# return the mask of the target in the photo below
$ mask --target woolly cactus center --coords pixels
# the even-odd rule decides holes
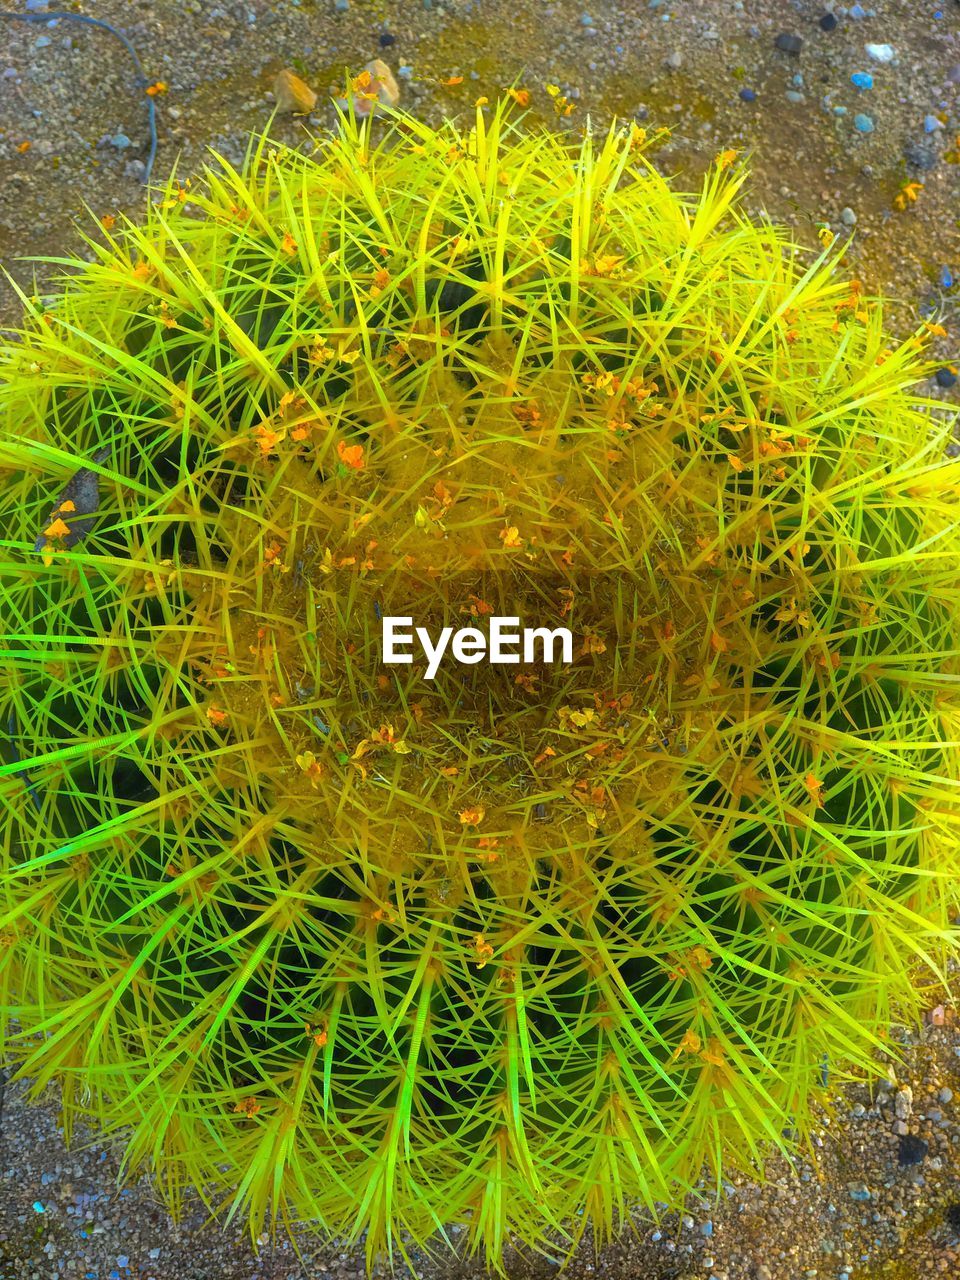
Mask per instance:
[[[332,431],[328,402],[307,379],[282,397],[274,412],[202,462],[196,459],[167,491],[157,539],[141,551],[160,565],[143,574],[143,591],[165,595],[181,611],[158,649],[203,689],[204,728],[219,740],[216,749],[188,747],[196,713],[186,708],[158,789],[175,792],[184,770],[208,769],[211,784],[242,789],[262,812],[284,807],[338,858],[362,839],[388,851],[397,870],[421,863],[443,878],[464,854],[507,868],[519,848],[555,854],[601,836],[608,847],[635,848],[647,818],[671,812],[699,774],[722,776],[736,789],[750,786],[750,757],[733,765],[723,744],[724,716],[742,694],[736,631],[756,604],[761,575],[720,565],[721,547],[711,515],[730,477],[726,461],[691,476],[683,425],[700,421],[703,406],[695,397],[668,403],[656,378],[621,391],[628,374],[558,376],[541,361],[511,362],[511,380],[524,394],[505,395],[498,383],[469,389],[441,368],[423,389],[420,421],[382,433]],[[490,615],[517,616],[521,626],[569,627],[574,638],[573,662],[466,666],[448,660],[428,682],[422,659],[405,668],[383,664],[381,618],[404,614],[436,636],[444,626],[485,626]],[[724,539],[724,555],[760,536],[762,512]],[[640,537],[650,554],[628,575],[615,562]],[[490,341],[479,343],[476,358],[493,370],[507,364]],[[438,811],[428,825],[421,817],[425,787]],[[534,492],[527,477],[533,464],[543,479]]]

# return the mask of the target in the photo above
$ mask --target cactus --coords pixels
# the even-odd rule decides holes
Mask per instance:
[[[828,1059],[836,1078],[867,1072],[893,1018],[915,1018],[923,1000],[910,969],[942,979],[957,874],[959,463],[942,461],[951,425],[915,394],[927,332],[888,346],[880,304],[842,274],[834,251],[805,252],[737,203],[746,172],[732,151],[717,157],[696,196],[679,193],[653,168],[637,126],[576,138],[524,127],[500,104],[436,129],[398,113],[386,124],[348,114],[309,156],[259,140],[241,172],[216,162],[194,188],[171,181],[142,224],[104,225],[50,299],[25,298],[22,331],[0,351],[0,524],[4,634],[0,667],[0,973],[4,1056],[41,1091],[57,1081],[68,1127],[78,1116],[125,1137],[127,1168],[148,1167],[175,1207],[188,1187],[253,1226],[302,1222],[393,1254],[464,1221],[471,1245],[497,1267],[510,1232],[527,1245],[613,1229],[637,1205],[676,1204],[701,1175],[753,1164],[810,1130]],[[425,627],[482,625],[491,613],[574,631],[573,662],[463,666],[384,665],[381,618],[408,614]]]

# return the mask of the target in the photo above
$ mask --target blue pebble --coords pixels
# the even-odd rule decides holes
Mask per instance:
[[[952,388],[958,381],[957,375],[948,368],[944,366],[937,370],[935,376],[935,380],[938,386],[945,389]]]
[[[590,14],[584,13],[581,17],[581,25],[588,28],[594,24],[594,19]]]
[[[757,96],[756,92],[750,88],[742,88],[739,92],[740,99],[745,102],[753,102],[756,100]]]
[[[349,0],[334,0],[334,7],[336,12],[346,12],[349,8]]]
[[[862,72],[854,72],[850,78],[855,87],[863,91],[872,89],[873,85],[873,78],[870,73]]]
[[[942,128],[942,123],[935,115],[929,114],[924,117],[924,129],[925,133],[932,133]]]
[[[841,117],[846,115],[848,111],[847,107],[841,105],[833,107],[833,112],[835,116]]]
[[[129,1264],[129,1259],[127,1255],[119,1255],[116,1260],[118,1267],[123,1268],[128,1268]]]
[[[854,118],[854,125],[856,130],[861,133],[867,134],[874,131],[874,122],[870,116],[859,112]]]
[[[35,42],[35,48],[39,49],[47,47],[51,44],[51,39],[47,36],[39,36]]]
[[[706,1220],[701,1226],[701,1233],[705,1236],[710,1238],[713,1234],[713,1224],[711,1220]]]
[[[413,79],[413,67],[408,65],[399,66],[397,74],[400,78],[408,81]]]
[[[855,20],[860,20],[867,16],[866,11],[860,4],[853,4],[848,11],[850,17]]]
[[[32,1206],[35,1213],[39,1214],[43,1214],[45,1212],[45,1208],[41,1201],[35,1201]]]
[[[954,280],[952,273],[948,267],[944,266],[940,268],[939,279],[940,286],[945,289],[949,289],[953,286]]]

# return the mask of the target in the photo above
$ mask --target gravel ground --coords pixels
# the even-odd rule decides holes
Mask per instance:
[[[274,107],[270,88],[279,69],[291,67],[321,94],[311,119],[276,118],[275,136],[309,147],[308,132],[333,120],[327,91],[374,56],[385,58],[398,76],[404,105],[433,120],[515,83],[531,90],[533,114],[554,119],[545,83],[554,81],[578,107],[565,128],[620,115],[672,130],[656,161],[691,189],[716,151],[731,145],[749,152],[754,178],[749,199],[812,244],[824,224],[850,242],[851,271],[892,298],[891,323],[901,333],[931,314],[947,326],[929,391],[956,405],[960,295],[960,3],[895,0],[860,7],[780,0],[599,0],[591,4],[529,0],[410,0],[398,4],[365,0],[108,0],[64,6],[122,27],[140,55],[147,77],[168,84],[157,100],[159,147],[154,174],[198,175],[209,148],[239,164],[250,132],[264,127]],[[941,1024],[899,1034],[904,1059],[877,1090],[852,1085],[833,1098],[807,1163],[772,1163],[764,1188],[740,1178],[657,1225],[638,1218],[622,1240],[598,1253],[583,1246],[566,1274],[633,1280],[919,1280],[930,1275],[960,1276],[960,1030],[948,1001]],[[117,1151],[80,1132],[66,1148],[53,1098],[27,1108],[20,1085],[10,1085],[0,1120],[0,1279],[69,1275],[91,1280],[298,1280],[364,1274],[362,1251],[286,1240],[251,1242],[236,1225],[222,1230],[192,1203],[174,1225],[147,1181],[123,1179]],[[20,260],[83,250],[74,223],[95,238],[98,217],[142,210],[149,138],[143,98],[128,53],[108,33],[72,21],[0,21],[0,258],[18,286],[32,293],[55,268]],[[414,1264],[430,1280],[466,1280],[486,1274],[475,1264],[448,1254],[434,1263],[417,1255]],[[557,1274],[559,1260],[508,1258],[511,1280],[536,1280]],[[0,323],[14,324],[19,300],[12,283],[0,286]],[[44,0],[8,0],[15,12],[42,15]]]

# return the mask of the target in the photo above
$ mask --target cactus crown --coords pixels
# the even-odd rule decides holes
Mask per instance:
[[[676,193],[647,160],[637,127],[570,142],[510,123],[502,105],[438,131],[401,114],[385,132],[349,117],[308,156],[258,143],[242,174],[220,164],[194,191],[172,183],[144,224],[106,232],[48,307],[27,298],[23,332],[2,351],[0,525],[4,630],[0,718],[8,733],[0,779],[0,967],[8,1052],[42,1087],[59,1079],[66,1111],[127,1132],[129,1162],[150,1164],[175,1203],[186,1185],[252,1216],[308,1220],[388,1249],[461,1218],[495,1264],[510,1230],[535,1245],[574,1214],[606,1232],[634,1202],[673,1201],[703,1167],[748,1161],[808,1123],[825,1059],[866,1070],[894,1010],[916,1010],[908,963],[939,963],[956,873],[958,465],[940,463],[947,430],[909,390],[922,371],[920,335],[891,351],[879,310],[824,252],[810,259],[736,204],[745,172],[724,152],[694,198]],[[574,662],[517,666],[385,667],[379,619],[399,613],[425,626],[483,624],[490,612],[575,631]]]

